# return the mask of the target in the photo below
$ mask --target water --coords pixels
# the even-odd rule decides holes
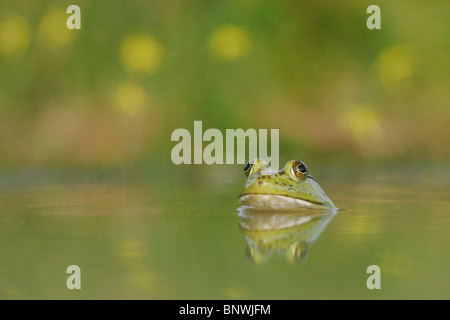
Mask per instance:
[[[318,181],[340,209],[336,214],[318,211],[302,211],[298,213],[274,215],[259,213],[237,215],[237,194],[242,181],[227,183],[222,187],[197,186],[178,188],[150,183],[126,183],[122,180],[78,182],[41,182],[11,186],[5,183],[0,189],[0,299],[433,299],[450,299],[449,269],[450,217],[449,187],[447,175],[427,174],[406,178],[386,174],[367,179],[322,178]],[[78,265],[81,270],[81,290],[67,290],[68,265]],[[369,290],[366,285],[367,269],[371,265],[380,266],[381,289]]]

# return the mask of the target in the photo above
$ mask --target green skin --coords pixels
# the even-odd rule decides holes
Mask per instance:
[[[249,173],[247,181],[239,195],[239,201],[242,208],[295,208],[302,207],[321,208],[326,207],[335,209],[334,203],[330,200],[314,178],[306,174],[303,180],[296,177],[293,170],[293,164],[298,160],[292,160],[287,163],[283,170],[275,171],[271,170],[266,162],[261,159],[256,159],[249,162],[253,164]]]

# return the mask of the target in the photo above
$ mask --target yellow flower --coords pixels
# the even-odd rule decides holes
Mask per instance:
[[[123,64],[129,72],[133,72],[147,74],[151,74],[155,73],[162,59],[164,50],[162,45],[150,35],[146,34],[132,34],[127,36],[122,40],[120,50],[120,56]]]
[[[55,51],[63,47],[69,45],[73,41],[74,37],[77,33],[73,30],[69,30],[67,27],[67,18],[70,16],[62,9],[56,9],[46,14],[42,19],[39,26],[38,33],[39,41],[44,47]]]
[[[138,114],[148,101],[148,95],[142,87],[136,83],[132,82],[126,82],[119,85],[115,93],[115,103],[118,109],[123,112],[131,115]]]
[[[212,54],[216,57],[221,60],[234,60],[249,53],[251,46],[251,39],[242,27],[234,25],[228,25],[220,28],[214,31],[211,37],[209,45]]]
[[[8,57],[16,56],[20,56],[24,53],[28,46],[30,38],[30,33],[29,29],[28,24],[24,18],[20,15],[13,15],[5,20],[0,22],[0,53]]]
[[[376,111],[369,107],[365,105],[356,105],[351,109],[342,115],[340,119],[340,125],[344,128],[351,132],[353,136],[359,143],[363,144],[369,140],[376,140],[380,133],[380,129],[379,116]]]
[[[376,60],[375,65],[376,70],[383,86],[389,89],[393,87],[403,80],[412,75],[413,71],[413,56],[411,47],[405,44],[395,46],[385,49]]]

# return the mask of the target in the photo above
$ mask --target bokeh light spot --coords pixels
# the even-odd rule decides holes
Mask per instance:
[[[401,81],[411,76],[413,72],[413,57],[411,47],[405,44],[401,44],[396,46],[385,49],[379,56],[376,61],[376,68],[380,79],[382,84],[386,88],[391,88],[395,86]]]
[[[30,33],[28,24],[24,18],[20,15],[14,15],[0,22],[0,53],[9,58],[15,56],[20,56],[24,53],[28,46],[30,37]]]
[[[74,31],[67,28],[67,18],[70,16],[62,9],[58,9],[50,12],[45,15],[42,19],[39,26],[38,32],[39,40],[42,45],[50,50],[56,51],[70,44],[73,40],[76,33]]]
[[[115,95],[115,103],[119,111],[132,115],[138,114],[143,108],[148,101],[148,95],[142,87],[136,83],[132,82],[126,82],[119,85],[116,90]]]
[[[251,40],[249,36],[242,27],[234,25],[228,25],[218,29],[214,31],[211,37],[209,45],[211,52],[214,56],[221,60],[234,60],[249,53],[251,46]]]
[[[123,64],[128,71],[131,72],[147,74],[154,74],[161,62],[163,56],[164,50],[163,46],[151,36],[147,34],[132,34],[127,36],[122,40],[120,50],[120,56]]]
[[[348,111],[341,116],[339,122],[342,127],[347,130],[350,131],[354,138],[360,143],[364,143],[373,138],[378,136],[380,132],[380,127],[379,116],[377,112],[371,108],[365,105],[355,105]]]

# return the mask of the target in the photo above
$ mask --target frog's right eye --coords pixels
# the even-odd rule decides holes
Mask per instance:
[[[292,169],[294,174],[298,179],[302,180],[306,180],[307,176],[308,170],[305,164],[301,161],[295,161],[292,165]]]
[[[244,168],[244,172],[247,177],[248,177],[250,173],[253,166],[253,162],[252,164],[250,161],[248,161],[245,166]]]

